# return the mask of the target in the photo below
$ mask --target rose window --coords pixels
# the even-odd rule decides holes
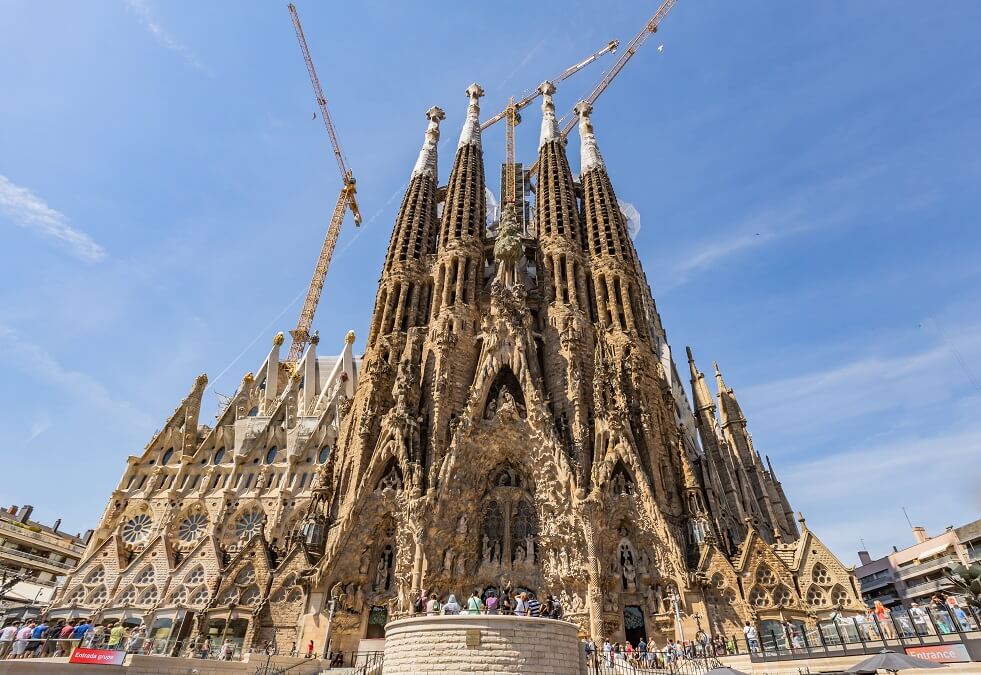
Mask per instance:
[[[182,542],[192,542],[198,539],[203,534],[206,529],[208,521],[206,515],[202,513],[193,513],[185,517],[178,527],[178,539]]]
[[[263,524],[263,514],[259,511],[252,511],[243,515],[237,522],[235,528],[236,537],[240,540],[246,541],[261,533]]]
[[[749,596],[749,603],[754,606],[759,607],[767,606],[769,604],[769,600],[765,591],[761,588],[757,586],[752,589]]]
[[[130,519],[123,525],[122,532],[122,537],[125,542],[131,544],[139,543],[144,541],[149,537],[152,525],[152,520],[148,514],[140,514]]]
[[[104,567],[100,566],[91,572],[87,578],[86,578],[84,583],[89,584],[95,584],[102,583],[105,578],[105,571]]]
[[[203,582],[205,578],[205,573],[203,567],[198,566],[190,573],[189,573],[185,579],[185,583],[190,586],[195,586]]]

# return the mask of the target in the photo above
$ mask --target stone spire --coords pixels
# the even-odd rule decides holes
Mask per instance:
[[[717,363],[713,361],[718,391],[720,417],[722,426],[725,427],[733,423],[745,423],[746,419],[736,398],[732,389],[726,386]]]
[[[458,149],[467,145],[471,145],[481,148],[481,137],[479,117],[480,110],[479,103],[479,98],[483,96],[485,92],[480,85],[474,83],[467,88],[466,93],[470,100],[467,112],[467,117],[464,123],[458,145]]]
[[[426,113],[429,123],[425,133],[425,139],[414,168],[411,175],[413,177],[425,174],[431,176],[434,180],[438,180],[437,153],[437,147],[439,139],[439,122],[445,118],[445,113],[441,108],[433,106]]]
[[[556,90],[555,86],[551,82],[547,81],[541,84],[538,89],[542,94],[542,110],[543,114],[541,127],[539,147],[539,152],[547,142],[560,139],[561,135],[555,113],[555,108],[552,96]]]
[[[692,351],[690,347],[686,347],[687,354],[691,378],[691,383],[694,407],[696,411],[707,410],[711,410],[714,417],[715,405],[705,379],[704,374],[700,372],[695,363]]]
[[[592,110],[592,106],[583,100],[575,106],[575,111],[579,117],[579,129],[581,144],[581,176],[592,170],[606,168],[595,138],[593,127],[590,117]]]

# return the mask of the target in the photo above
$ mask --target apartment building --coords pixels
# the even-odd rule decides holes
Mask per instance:
[[[78,563],[84,553],[86,540],[90,533],[70,535],[60,531],[60,519],[49,526],[32,520],[33,506],[28,505],[20,507],[14,506],[0,510],[0,616],[4,619],[39,615],[50,602],[58,585]]]

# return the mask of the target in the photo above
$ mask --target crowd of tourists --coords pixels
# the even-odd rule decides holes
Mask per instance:
[[[0,659],[20,659],[68,656],[76,646],[93,647],[134,652],[141,651],[147,642],[145,625],[128,628],[117,622],[100,625],[95,625],[87,619],[81,618],[48,622],[42,619],[8,623],[0,632]]]
[[[667,669],[672,665],[692,659],[736,654],[738,647],[734,638],[710,637],[700,630],[695,640],[667,640],[663,646],[658,646],[653,638],[639,638],[636,643],[629,640],[622,642],[612,641],[606,637],[599,647],[589,638],[583,640],[583,649],[589,663],[599,660],[609,665],[624,663],[639,669]]]
[[[467,614],[508,615],[560,619],[564,619],[564,609],[558,596],[544,595],[544,602],[540,601],[535,594],[525,591],[512,593],[507,590],[499,595],[494,590],[489,591],[483,596],[476,590],[471,593],[469,598],[461,605],[455,594],[449,594],[443,603],[438,593],[428,593],[424,589],[413,603],[412,610],[415,615],[452,615]]]

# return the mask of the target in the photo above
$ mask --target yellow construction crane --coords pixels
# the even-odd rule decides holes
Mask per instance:
[[[543,93],[541,86],[517,101],[511,98],[507,107],[502,111],[491,117],[481,125],[481,131],[486,130],[502,119],[506,119],[506,146],[504,194],[502,196],[502,206],[516,202],[516,187],[514,140],[514,130],[516,125],[520,123],[519,111],[531,103]],[[578,72],[598,59],[605,54],[615,52],[619,44],[618,40],[611,40],[602,48],[576,64],[566,69],[546,82],[553,84],[560,82]]]
[[[286,363],[292,366],[297,364],[311,339],[310,330],[324,285],[326,276],[339,235],[346,211],[350,209],[356,225],[361,226],[362,218],[356,198],[356,181],[343,153],[314,65],[295,6],[291,2],[288,7],[303,56],[320,110],[320,114],[329,135],[333,151],[343,182],[296,327],[290,332],[292,343]]]
[[[646,23],[643,29],[631,40],[614,65],[604,75],[586,99],[585,102],[591,106],[609,86],[647,39],[658,30],[660,24],[679,0],[665,0],[654,14]],[[574,115],[562,129],[561,137],[565,139],[577,123],[577,119]],[[536,175],[538,168],[538,162],[536,161],[529,170],[529,174]]]

